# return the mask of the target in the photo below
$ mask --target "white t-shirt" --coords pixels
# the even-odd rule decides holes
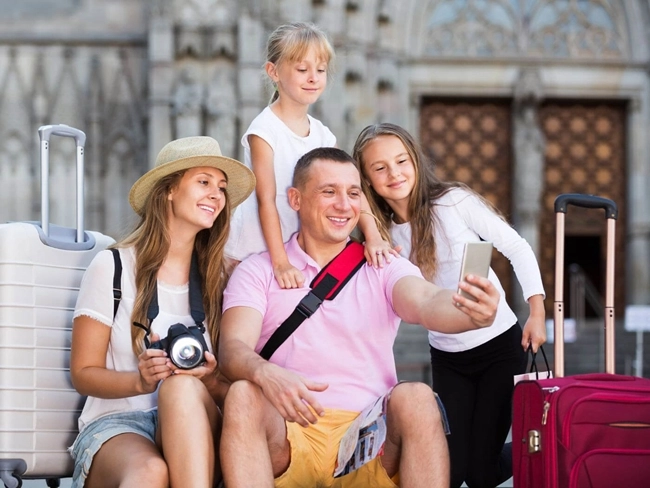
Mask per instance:
[[[456,290],[459,282],[464,243],[483,240],[492,242],[497,250],[510,260],[526,300],[536,294],[545,295],[537,260],[529,244],[509,225],[501,219],[475,195],[461,188],[455,188],[436,200],[434,210],[436,216],[434,230],[436,244],[437,272],[432,282],[439,287]],[[485,343],[507,330],[516,322],[517,318],[507,303],[504,291],[494,271],[490,268],[488,277],[500,294],[500,299],[495,320],[492,326],[456,334],[446,334],[429,330],[429,343],[437,349],[452,352],[465,351]],[[399,224],[392,223],[391,234],[394,243],[403,246],[399,254],[408,258],[411,252],[411,223]]]
[[[286,126],[278,116],[274,114],[270,107],[266,107],[252,122],[240,141],[245,149],[244,163],[252,170],[251,153],[248,136],[255,135],[264,140],[272,148],[276,188],[276,205],[280,219],[283,242],[287,242],[293,233],[298,232],[299,224],[297,213],[289,206],[287,192],[291,185],[295,166],[299,158],[310,150],[319,147],[334,147],[337,139],[328,128],[315,118],[308,116],[310,124],[310,134],[305,137],[299,136]],[[252,254],[268,250],[263,235],[260,222],[256,192],[253,192],[243,203],[236,208],[231,220],[231,228],[229,238],[225,248],[225,255],[240,261]]]
[[[118,371],[138,372],[138,359],[132,350],[131,339],[131,317],[135,299],[134,248],[120,248],[120,255],[123,267],[122,278],[122,296],[116,316],[113,321],[114,302],[113,293],[114,259],[110,250],[104,250],[97,254],[84,274],[77,300],[74,317],[88,316],[112,328],[106,358],[106,368]],[[190,314],[188,284],[175,286],[158,281],[157,287],[160,310],[152,325],[152,331],[166,338],[168,327],[178,322],[190,327],[195,324]],[[157,392],[119,399],[106,399],[88,396],[78,422],[80,431],[92,421],[106,415],[127,411],[148,411],[157,407]],[[210,339],[206,330],[206,343],[210,349]]]

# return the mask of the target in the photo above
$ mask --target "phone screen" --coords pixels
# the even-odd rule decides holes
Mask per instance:
[[[487,278],[491,259],[493,246],[491,242],[469,242],[465,244],[459,281],[464,281],[466,276],[470,274]],[[476,301],[474,297],[467,293],[459,289],[458,293],[467,298]]]

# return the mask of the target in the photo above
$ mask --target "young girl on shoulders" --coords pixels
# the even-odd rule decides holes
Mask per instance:
[[[252,169],[257,179],[255,194],[245,201],[233,216],[231,236],[226,246],[226,253],[233,266],[251,254],[265,251],[269,252],[276,280],[282,288],[294,288],[302,286],[305,277],[289,261],[283,245],[299,227],[297,214],[288,204],[287,191],[291,186],[294,167],[298,159],[312,148],[336,146],[336,138],[329,129],[318,120],[308,114],[309,107],[318,100],[325,89],[334,54],[332,46],[323,31],[310,23],[293,23],[279,26],[268,39],[264,69],[275,90],[271,102],[252,122],[242,138],[245,154],[245,164]],[[363,215],[359,225],[366,238],[366,259],[378,267],[393,254],[397,255],[382,238],[372,215]]]
[[[79,420],[80,433],[70,451],[74,460],[73,487],[137,486],[174,487],[188,486],[212,488],[220,478],[218,448],[221,416],[217,405],[222,404],[227,386],[217,380],[216,343],[226,277],[223,251],[229,229],[230,211],[252,192],[255,182],[252,172],[238,161],[222,156],[217,141],[209,137],[190,137],[170,142],[159,153],[155,166],[132,186],[129,201],[140,218],[138,226],[126,239],[115,245],[118,256],[108,249],[97,254],[84,274],[74,314],[70,370],[74,387],[87,398]],[[171,346],[159,349],[151,347],[163,337]],[[170,334],[172,328],[189,332],[183,336]],[[114,295],[114,289],[121,289],[121,295]]]
[[[545,296],[537,260],[531,248],[488,202],[464,185],[438,179],[412,136],[401,127],[386,123],[366,127],[357,138],[353,152],[362,176],[362,186],[384,232],[389,232],[394,244],[401,245],[401,254],[417,264],[425,277],[440,287],[457,289],[465,242],[484,240],[493,242],[495,248],[510,260],[530,308],[530,315],[522,331],[515,315],[506,302],[505,293],[495,273],[490,269],[489,278],[501,294],[496,319],[491,327],[452,335],[429,331],[429,338],[434,389],[442,399],[449,417],[451,434],[448,438],[451,466],[451,487],[460,487],[464,480],[468,486],[495,487],[512,476],[511,445],[504,445],[511,423],[511,398],[513,387],[513,375],[523,373],[526,366],[526,351],[530,345],[535,352],[546,339],[543,300]]]

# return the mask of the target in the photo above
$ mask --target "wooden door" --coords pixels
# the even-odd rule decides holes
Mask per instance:
[[[540,109],[540,123],[546,139],[545,164],[545,183],[541,229],[541,242],[546,243],[541,250],[541,269],[547,296],[547,316],[552,317],[554,288],[555,230],[554,200],[559,193],[585,193],[609,198],[617,203],[619,211],[616,234],[615,302],[617,314],[623,314],[625,295],[625,234],[626,195],[625,119],[626,111],[624,103],[548,101]],[[579,264],[599,291],[604,297],[605,255],[606,249],[604,212],[570,207],[566,219],[565,269],[572,263]],[[565,273],[565,290],[566,317],[572,316],[567,293],[569,285],[568,277]]]

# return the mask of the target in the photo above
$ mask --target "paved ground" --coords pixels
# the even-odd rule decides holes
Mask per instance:
[[[23,484],[23,488],[47,488],[45,482],[42,480],[38,480],[36,481],[25,481]],[[71,484],[69,479],[63,479],[60,488],[70,488]],[[513,487],[512,478],[499,487]],[[462,485],[465,486],[467,485]]]

